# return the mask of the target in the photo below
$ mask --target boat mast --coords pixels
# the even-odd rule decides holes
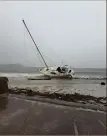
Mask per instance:
[[[48,70],[48,64],[47,66],[46,62],[43,57],[40,51],[33,38],[26,24],[24,20],[21,21],[25,24],[24,25],[28,32],[33,42],[39,53],[42,59],[45,64],[45,65],[47,68]]]

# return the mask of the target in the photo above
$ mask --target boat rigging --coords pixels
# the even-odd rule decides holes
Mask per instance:
[[[36,42],[35,42],[33,37],[32,36],[24,20],[22,20],[22,21],[24,25],[27,30],[27,31],[29,34],[34,44],[42,59],[46,67],[47,68],[44,68],[40,69],[40,73],[41,71],[45,76],[56,77],[67,77],[68,78],[69,76],[71,79],[74,74],[73,68],[72,70],[68,65],[58,66],[52,67],[48,67],[48,66],[45,60],[38,47],[36,44]]]
[[[24,20],[22,20],[23,23],[29,34],[35,46],[41,57],[44,63],[48,70],[48,66],[44,58],[43,57],[43,56],[40,51],[37,45],[36,46],[36,41],[35,43],[34,39],[31,34]]]

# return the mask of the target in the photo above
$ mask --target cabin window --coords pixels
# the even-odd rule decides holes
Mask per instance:
[[[66,71],[66,70],[63,66],[62,71]]]
[[[51,72],[51,74],[57,74],[55,72]]]
[[[61,73],[61,68],[59,67],[58,66],[57,71]]]
[[[71,70],[69,70],[69,73],[71,73]]]

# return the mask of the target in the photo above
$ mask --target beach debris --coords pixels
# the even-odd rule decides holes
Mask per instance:
[[[107,97],[98,97],[87,95],[76,93],[72,94],[68,94],[56,92],[51,93],[53,92],[44,91],[46,92],[43,91],[42,93],[41,91],[32,89],[28,87],[26,88],[20,88],[14,87],[16,88],[9,88],[9,92],[12,94],[21,94],[19,95],[25,94],[25,96],[39,96],[44,98],[57,99],[71,102],[82,103],[87,104],[85,103],[98,104],[106,105],[107,99]]]
[[[105,85],[105,82],[101,82],[101,85]]]

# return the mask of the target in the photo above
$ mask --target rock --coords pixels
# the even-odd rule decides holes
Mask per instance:
[[[26,90],[28,96],[33,96],[33,91],[31,90]]]
[[[105,85],[105,82],[101,82],[101,85]]]
[[[104,104],[106,104],[107,102],[106,100],[102,99],[99,101]]]
[[[3,94],[8,92],[8,78],[6,77],[0,77],[0,94]]]
[[[107,107],[107,103],[105,104],[103,105]]]
[[[88,102],[92,104],[93,104],[97,103],[93,100],[89,100]]]

